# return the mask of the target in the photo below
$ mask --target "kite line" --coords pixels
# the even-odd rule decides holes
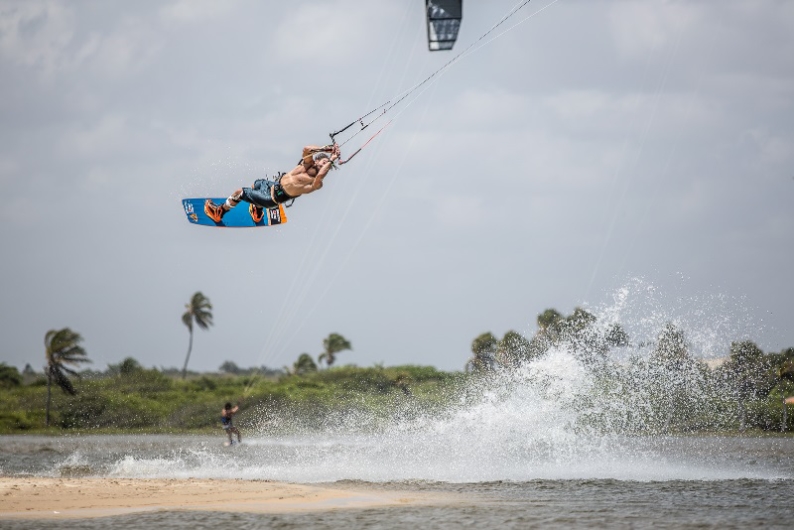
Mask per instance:
[[[418,83],[395,97],[393,102],[389,100],[336,131],[329,134],[331,141],[335,143],[335,137],[356,124],[360,124],[360,129],[338,145],[343,146],[362,132],[373,123],[380,119],[390,110],[401,103],[410,95],[429,82],[442,72],[461,59],[490,34],[509,19],[530,3],[531,0],[523,0],[515,6],[495,24],[466,48]],[[339,161],[340,165],[347,163],[360,152],[376,137],[394,121],[396,116],[367,139],[351,156]],[[542,11],[559,0],[555,0],[532,15]],[[379,114],[365,123],[364,120],[381,110]]]

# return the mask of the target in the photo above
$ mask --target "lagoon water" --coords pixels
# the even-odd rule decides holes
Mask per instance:
[[[410,526],[433,528],[577,528],[605,527],[624,528],[744,528],[751,526],[790,528],[794,510],[794,438],[693,436],[681,437],[632,437],[585,440],[562,451],[534,446],[529,439],[523,450],[482,452],[483,446],[464,451],[451,440],[434,445],[409,432],[387,435],[306,435],[282,437],[248,437],[240,447],[224,448],[221,437],[154,435],[45,437],[39,436],[0,436],[0,473],[4,476],[171,478],[179,477],[264,479],[355,488],[454,492],[469,500],[465,505],[420,506],[277,515],[176,511],[68,521],[68,528],[193,528],[232,524],[240,528],[402,528]],[[63,521],[2,521],[3,529],[61,529]]]

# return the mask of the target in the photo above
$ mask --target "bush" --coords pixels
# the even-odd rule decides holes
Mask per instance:
[[[167,426],[180,429],[190,429],[203,428],[220,425],[220,413],[221,405],[214,403],[186,403],[180,406],[166,417],[164,422]]]
[[[131,372],[122,372],[118,379],[118,385],[126,391],[143,395],[148,394],[154,394],[167,391],[172,389],[174,385],[173,380],[167,376],[156,370],[139,369]]]
[[[22,385],[22,376],[16,367],[6,365],[5,363],[0,363],[0,387],[8,388]]]
[[[105,396],[81,392],[75,396],[61,409],[59,425],[63,428],[88,428],[99,427],[102,423],[101,419],[106,409],[108,409],[110,402]]]
[[[200,379],[190,380],[185,388],[190,391],[198,392],[210,390],[211,391],[216,389],[217,385],[216,381],[204,375],[199,378]]]
[[[0,411],[0,429],[5,432],[14,431],[23,431],[28,430],[36,426],[36,422],[34,418],[29,417],[27,413],[23,411]]]

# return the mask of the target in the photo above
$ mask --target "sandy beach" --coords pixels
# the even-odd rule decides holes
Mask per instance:
[[[99,517],[160,510],[227,511],[262,513],[278,513],[425,504],[443,503],[452,501],[448,494],[384,491],[361,491],[265,481],[196,479],[46,478],[6,478],[0,478],[0,519],[51,519]]]

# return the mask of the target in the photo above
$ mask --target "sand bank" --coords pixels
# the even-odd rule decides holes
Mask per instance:
[[[230,511],[264,513],[276,513],[393,506],[412,504],[444,504],[454,501],[449,495],[421,492],[370,491],[263,481],[196,479],[153,479],[0,477],[0,518],[50,519],[99,517],[148,511],[177,510],[204,511]]]

